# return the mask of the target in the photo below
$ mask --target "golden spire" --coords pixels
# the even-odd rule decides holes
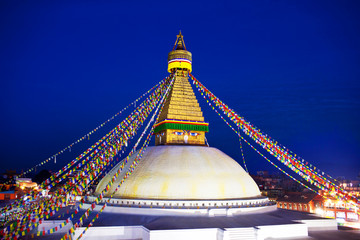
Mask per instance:
[[[172,73],[177,71],[178,70],[185,70],[191,73],[192,69],[192,56],[191,52],[187,51],[183,37],[180,30],[180,32],[177,36],[173,49],[168,55],[168,72]]]
[[[192,68],[191,64],[192,56],[190,52],[186,50],[182,34],[181,31],[177,37],[173,50],[168,54],[168,71],[176,74],[174,84],[166,101],[163,108],[154,130],[155,140],[156,145],[176,144],[199,145],[205,145],[205,132],[208,132],[208,123],[204,122],[204,117],[198,102],[188,79],[188,73],[191,72]]]
[[[186,50],[186,48],[185,43],[183,39],[183,35],[181,33],[181,29],[178,36],[177,34],[177,38],[174,45],[173,50],[173,51],[176,50]]]

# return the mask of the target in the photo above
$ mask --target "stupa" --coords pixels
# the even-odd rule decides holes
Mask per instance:
[[[193,213],[210,215],[215,214],[211,209],[221,210],[227,215],[246,212],[267,208],[270,203],[268,198],[261,196],[258,186],[247,172],[233,159],[218,149],[208,146],[205,141],[205,133],[209,131],[209,123],[205,122],[201,109],[188,79],[188,75],[192,70],[192,53],[187,51],[181,31],[175,42],[173,49],[168,55],[168,72],[175,74],[174,84],[155,125],[154,133],[156,146],[148,147],[137,167],[116,192],[110,202],[123,207],[135,207],[150,208],[145,213],[150,213],[155,210],[162,210],[172,214],[191,213],[191,209],[196,209]],[[96,188],[95,195],[99,195],[123,162],[120,162],[100,181]],[[110,189],[105,193],[104,197],[109,197],[115,190],[122,178],[120,175]],[[128,166],[125,166],[123,174]]]
[[[146,239],[153,240],[176,239],[212,239],[216,240],[239,239],[250,240],[308,238],[308,231],[332,231],[329,236],[338,229],[334,219],[323,219],[310,214],[279,209],[265,197],[261,196],[259,189],[249,174],[233,159],[218,149],[207,146],[205,135],[209,130],[209,124],[205,121],[200,107],[188,79],[188,75],[192,70],[192,55],[186,48],[181,31],[168,58],[168,71],[175,76],[174,83],[154,128],[155,146],[147,148],[136,168],[117,190],[117,187],[137,154],[133,154],[116,180],[106,192],[103,198],[90,217],[84,224],[91,227],[80,227],[75,230],[75,238],[90,239]],[[86,211],[111,180],[123,163],[124,159],[102,178],[96,188],[94,196],[88,196],[82,210]],[[103,212],[99,218],[99,211]],[[107,206],[103,209],[106,200]]]

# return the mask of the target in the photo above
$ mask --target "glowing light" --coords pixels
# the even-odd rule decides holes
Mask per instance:
[[[320,208],[316,208],[315,211],[315,213],[321,216],[323,216],[324,211]]]

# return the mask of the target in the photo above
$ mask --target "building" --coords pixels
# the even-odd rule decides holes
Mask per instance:
[[[360,218],[359,213],[353,205],[337,199],[333,197],[329,196],[328,198],[323,200],[323,207],[320,209],[315,209],[315,212],[319,214],[324,217],[337,219],[340,224],[351,226],[354,225],[350,223],[357,223],[355,227],[360,228]]]
[[[14,190],[14,189],[16,185],[15,180],[16,175],[16,171],[14,170],[6,170],[6,172],[1,175],[0,178],[0,192],[3,191],[3,192],[6,191]]]
[[[283,196],[278,198],[277,201],[277,207],[279,208],[298,211],[304,212],[315,213],[315,209],[323,208],[323,198],[317,194],[316,193],[304,192],[290,192],[292,193],[288,193]]]
[[[307,192],[290,192],[281,197],[277,198],[277,207],[283,209],[304,212],[313,213],[326,218],[335,218],[341,225],[345,225],[360,228],[359,213],[357,213],[353,205],[337,199],[329,195],[325,198],[315,193]]]
[[[258,185],[262,195],[268,197],[270,200],[275,201],[280,197],[282,197],[288,192],[303,192],[304,188],[303,186],[284,175],[279,173],[273,174],[269,174],[269,172],[267,171],[257,171],[257,175],[252,175],[252,177]]]
[[[358,197],[360,197],[360,180],[347,180],[343,179],[339,181],[338,182],[338,183],[341,187],[352,195]]]
[[[32,182],[32,179],[30,178],[17,178],[16,180],[16,184],[18,185],[21,190],[33,190],[31,189],[37,190],[38,188],[38,184],[36,182]]]
[[[15,191],[13,190],[8,190],[10,191],[6,191],[0,192],[0,200],[12,200],[17,199],[17,195]]]

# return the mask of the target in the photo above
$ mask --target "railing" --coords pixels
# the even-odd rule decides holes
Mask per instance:
[[[266,199],[239,200],[187,200],[162,200],[130,199],[117,199],[113,198],[115,199],[110,199],[110,206],[130,207],[153,208],[176,208],[197,209],[220,208],[243,208],[262,207],[275,205],[277,204]],[[86,200],[87,203],[91,203],[94,197],[88,197]],[[108,198],[105,198],[100,201],[101,204],[107,202]]]
[[[168,61],[178,58],[186,59],[192,61],[192,54],[190,52],[183,50],[177,50],[170,52],[168,55]]]

